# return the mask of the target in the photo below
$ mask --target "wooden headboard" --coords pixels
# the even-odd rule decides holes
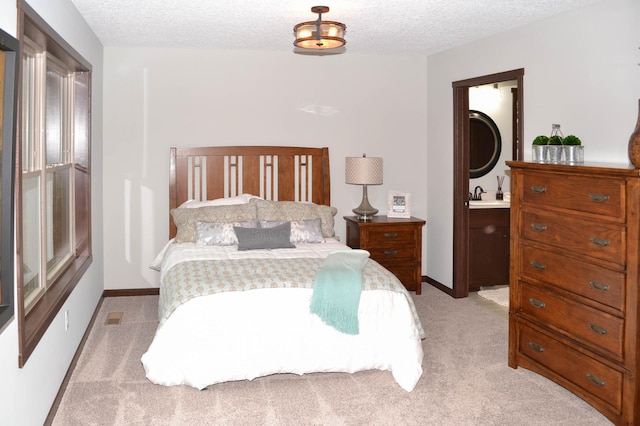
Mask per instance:
[[[312,202],[316,204],[330,205],[330,176],[328,148],[289,147],[273,146],[225,146],[221,147],[171,148],[169,192],[169,201],[170,209],[176,208],[187,200],[207,200],[230,197],[248,193],[268,200]],[[176,235],[176,228],[170,214],[170,239]]]

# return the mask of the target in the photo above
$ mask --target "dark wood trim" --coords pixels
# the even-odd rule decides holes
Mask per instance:
[[[453,293],[453,289],[452,289],[433,279],[427,276],[425,276],[422,281],[447,294],[452,297],[455,297]]]
[[[48,290],[27,315],[24,315],[24,304],[23,299],[18,299],[18,305],[22,307],[22,313],[18,315],[19,329],[19,334],[21,343],[19,353],[19,367],[22,368],[55,317],[92,262],[91,256],[83,256],[76,259],[57,280],[56,284]],[[20,287],[18,287],[18,293],[21,297]]]
[[[25,14],[29,18],[22,21],[22,25],[18,31],[18,35],[25,34],[31,39],[43,47],[70,68],[77,71],[92,71],[92,65],[85,59],[62,37],[24,0],[18,0],[18,16]]]
[[[469,243],[468,214],[469,170],[469,160],[468,89],[471,87],[507,81],[517,80],[517,85],[515,98],[518,104],[515,121],[518,147],[513,156],[522,159],[523,121],[524,114],[523,103],[523,88],[524,68],[507,71],[453,82],[454,132],[454,191],[453,262],[453,296],[459,298],[468,296],[469,269],[468,264]]]
[[[159,295],[159,288],[144,288],[140,289],[125,289],[103,290],[103,297],[119,297],[134,296],[138,296]]]
[[[453,296],[457,298],[466,297],[468,293],[469,267],[468,265],[469,253],[468,235],[469,219],[468,205],[469,177],[469,86],[454,86],[454,141],[467,141],[463,143],[454,143],[454,219],[453,238],[454,242],[453,265]]]
[[[81,252],[76,253],[75,259],[30,311],[27,313],[24,304],[22,268],[16,268],[17,298],[16,302],[17,312],[19,350],[18,359],[18,365],[22,368],[46,331],[92,262],[91,236],[89,231],[88,240]],[[17,33],[20,40],[20,57],[22,57],[23,39],[25,34],[44,46],[67,64],[70,60],[74,64],[73,69],[80,71],[91,71],[91,65],[56,32],[23,0],[18,0],[18,26]],[[16,264],[22,265],[22,213],[21,145],[17,142],[16,157],[15,200],[16,212],[15,220],[16,226]],[[21,117],[18,113],[18,142],[20,139]],[[19,74],[19,94],[22,80]],[[88,206],[90,216],[90,192],[89,193]],[[91,182],[89,176],[88,187],[90,191]],[[89,228],[92,220],[87,218]],[[87,162],[90,171],[90,157]],[[91,146],[89,142],[89,151]]]

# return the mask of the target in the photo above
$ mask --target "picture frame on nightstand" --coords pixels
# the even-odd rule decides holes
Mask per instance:
[[[391,218],[411,218],[411,212],[410,193],[406,192],[392,191],[388,191],[388,205],[387,216]]]

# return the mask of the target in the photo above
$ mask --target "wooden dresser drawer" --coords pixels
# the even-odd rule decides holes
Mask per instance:
[[[624,378],[622,373],[603,364],[591,357],[582,354],[558,340],[520,323],[519,344],[519,349],[522,354],[539,363],[580,388],[613,408],[615,412],[619,413],[622,406],[622,395]]]
[[[536,248],[529,245],[523,244],[520,249],[517,258],[520,262],[520,270],[523,277],[536,279],[610,307],[622,312],[624,308],[625,297],[624,293],[625,275],[623,271],[616,271],[595,265],[587,260],[583,261],[575,259],[570,260],[553,252]]]
[[[622,338],[624,321],[617,317],[578,303],[572,300],[560,297],[554,293],[524,282],[520,282],[521,288],[521,298],[520,303],[522,315],[536,322],[553,327],[592,347],[598,352],[612,356],[619,360],[623,360],[623,346]]]
[[[539,206],[549,206],[608,216],[620,219],[625,218],[624,197],[625,180],[621,179],[596,179],[580,176],[568,176],[563,174],[545,173],[529,173],[523,176],[523,187],[522,202]]]
[[[625,227],[619,224],[589,220],[573,216],[564,216],[552,213],[539,211],[524,210],[520,212],[522,224],[521,234],[523,238],[548,244],[559,248],[564,252],[589,256],[623,265],[625,264],[626,249],[625,244]]]
[[[416,238],[416,231],[414,227],[400,226],[387,226],[383,228],[379,227],[373,227],[367,230],[367,242],[369,247],[377,247],[396,246],[405,243],[409,243],[413,244]]]

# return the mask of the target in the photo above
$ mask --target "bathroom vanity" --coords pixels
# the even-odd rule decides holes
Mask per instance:
[[[469,291],[477,291],[483,286],[509,285],[509,272],[510,250],[509,246],[510,236],[510,210],[508,201],[488,200],[484,201],[470,201],[469,218]]]

